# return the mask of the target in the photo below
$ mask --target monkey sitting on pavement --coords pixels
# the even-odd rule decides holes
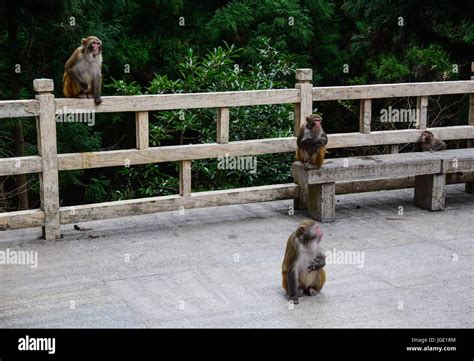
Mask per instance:
[[[320,246],[321,239],[323,234],[318,223],[308,219],[301,222],[298,226],[295,232],[292,233],[288,239],[284,258],[282,266],[282,285],[286,292],[289,296],[289,300],[294,304],[298,304],[299,297],[305,293],[308,295],[313,296],[319,293],[325,283],[326,275],[324,268],[325,264],[325,256]]]

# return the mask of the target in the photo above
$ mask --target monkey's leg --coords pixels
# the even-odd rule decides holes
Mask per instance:
[[[315,162],[315,166],[319,169],[324,162],[325,157],[326,153],[326,149],[325,146],[321,146],[318,152],[317,153]]]
[[[324,256],[322,254],[318,254],[317,258],[313,261],[317,263],[320,268],[312,273],[314,276],[314,278],[310,285],[305,289],[306,294],[310,296],[314,296],[318,294],[322,288],[325,282],[326,276],[325,272],[323,268],[325,264]],[[310,265],[309,269],[312,266]],[[322,259],[322,264],[321,262]]]
[[[307,169],[307,165],[309,160],[309,154],[304,150],[300,148],[298,148],[297,151],[297,160],[301,162],[303,167],[303,169]]]
[[[298,161],[302,162],[303,156],[302,156],[300,148],[297,148],[295,155],[295,159]]]
[[[306,295],[313,296],[314,296],[318,294],[320,292],[318,291],[314,288],[310,287],[312,288],[308,288],[306,292],[308,294]]]
[[[320,291],[324,285],[326,280],[326,274],[324,268],[321,268],[318,272],[317,276],[315,280],[315,284],[310,288],[315,288],[313,289],[317,292],[321,292]]]
[[[76,93],[75,96],[78,96],[80,92],[85,93],[87,93],[89,87],[87,82],[80,72],[74,71],[72,71],[68,73],[73,82],[75,86],[74,92]]]
[[[63,88],[63,92],[66,97],[78,97],[81,93],[82,95],[83,91],[81,87],[78,78],[73,74],[75,73],[68,72],[66,74],[65,72],[63,79],[64,83]]]

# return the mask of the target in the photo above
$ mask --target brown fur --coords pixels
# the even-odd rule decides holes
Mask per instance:
[[[433,133],[429,131],[425,130],[426,131],[423,131],[420,138],[421,148],[422,151],[432,151],[430,152],[445,150],[447,147],[445,142],[435,137]]]
[[[63,79],[63,92],[66,97],[86,97],[93,96],[96,103],[98,104],[102,101],[100,97],[102,58],[102,43],[100,39],[94,36],[90,36],[81,40],[81,46],[76,49],[65,64]],[[100,44],[98,48],[98,53],[95,54],[92,46],[94,42]]]
[[[292,268],[296,266],[295,264],[298,260],[300,246],[302,241],[312,242],[316,239],[307,239],[307,233],[308,229],[314,227],[318,223],[312,220],[303,220],[298,226],[297,230],[290,235],[287,242],[284,259],[282,265],[282,286],[288,295],[290,291],[288,288],[288,274]],[[322,288],[326,280],[326,274],[324,268],[319,269],[311,272],[304,277],[300,275],[298,278],[298,287],[307,290],[313,289],[319,292]]]
[[[309,165],[319,169],[324,162],[326,152],[327,136],[323,129],[321,124],[322,120],[322,117],[316,114],[312,114],[306,118],[306,123],[300,128],[297,139],[297,144],[296,159],[302,163],[305,168]],[[319,128],[314,125],[319,124]]]

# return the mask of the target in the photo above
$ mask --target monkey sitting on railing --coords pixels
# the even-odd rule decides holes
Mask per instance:
[[[63,92],[66,97],[73,97],[88,98],[92,95],[96,104],[100,104],[102,100],[100,95],[102,76],[101,70],[102,66],[102,41],[98,38],[94,36],[90,36],[81,40],[81,46],[76,49],[68,60],[65,65],[63,79]]]

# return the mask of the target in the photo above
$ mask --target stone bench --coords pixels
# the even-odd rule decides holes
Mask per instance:
[[[293,163],[292,171],[295,182],[300,186],[300,193],[296,205],[298,209],[307,209],[310,216],[321,222],[335,221],[335,182],[390,178],[406,176],[415,176],[415,192],[414,201],[416,206],[433,211],[443,210],[445,201],[446,173],[467,172],[474,171],[474,148],[434,152],[420,152],[382,155],[327,159],[319,170],[314,168],[304,169],[300,162]]]

